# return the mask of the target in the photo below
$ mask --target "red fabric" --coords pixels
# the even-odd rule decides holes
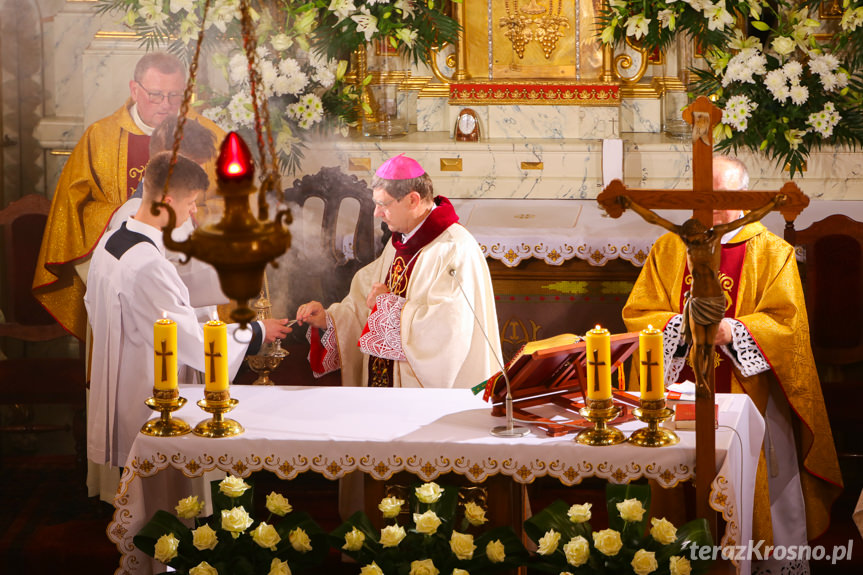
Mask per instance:
[[[149,159],[149,148],[150,136],[134,134],[128,133],[127,161],[127,170],[126,199],[132,196],[136,190],[143,174],[144,169]]]
[[[311,326],[309,361],[311,368],[314,373],[321,373],[325,371],[324,365],[324,361],[327,351],[320,341],[320,334],[318,328]]]

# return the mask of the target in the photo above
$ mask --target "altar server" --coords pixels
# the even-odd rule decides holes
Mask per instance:
[[[153,323],[163,316],[175,320],[178,330],[178,363],[204,372],[205,355],[203,330],[190,303],[189,291],[180,278],[175,267],[166,259],[161,229],[168,221],[167,211],[162,209],[156,217],[151,212],[152,204],[160,200],[169,169],[171,154],[166,152],[153,157],[146,167],[143,199],[139,210],[116,230],[101,239],[94,252],[84,299],[93,334],[92,358],[88,426],[88,458],[97,463],[109,463],[113,466],[124,465],[132,444],[142,425],[154,413],[143,403],[153,392]],[[176,211],[178,227],[194,213],[197,195],[208,188],[208,177],[201,167],[187,158],[179,157],[170,180],[171,188],[164,201]],[[236,326],[229,326],[228,343],[229,378],[233,378],[246,353],[256,353],[263,341],[270,342],[290,332],[285,320],[270,319],[250,324],[251,329],[234,334]]]
[[[474,237],[461,225],[451,203],[442,196],[435,197],[431,178],[417,161],[400,154],[378,167],[372,183],[375,212],[394,234],[380,257],[355,274],[347,297],[325,310],[319,302],[311,301],[299,307],[295,319],[313,326],[309,333],[311,343],[310,360],[313,372],[318,376],[341,368],[342,385],[393,387],[473,387],[501,369],[500,341],[491,279],[484,255]]]

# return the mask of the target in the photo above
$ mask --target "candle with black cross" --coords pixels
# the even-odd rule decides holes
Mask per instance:
[[[205,370],[205,392],[216,393],[227,392],[229,383],[228,374],[227,345],[227,328],[225,323],[217,319],[213,319],[204,324]]]
[[[177,369],[177,326],[175,322],[167,317],[163,317],[155,322],[154,327],[154,389],[160,391],[170,391],[178,388]]]

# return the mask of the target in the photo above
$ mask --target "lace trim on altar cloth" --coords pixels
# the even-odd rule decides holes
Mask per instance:
[[[736,319],[726,318],[732,326],[732,344],[721,348],[739,370],[744,377],[749,377],[769,370],[770,367],[750,333],[743,323]]]
[[[640,242],[628,241],[619,244],[609,241],[604,243],[598,242],[591,243],[583,242],[547,241],[532,240],[522,241],[514,239],[510,240],[487,241],[482,238],[477,238],[484,256],[498,260],[508,267],[515,267],[524,260],[533,258],[541,260],[550,265],[562,265],[565,261],[575,258],[581,259],[594,266],[604,266],[609,260],[622,259],[640,268],[646,260],[653,240]]]
[[[805,560],[776,560],[772,558],[760,561],[753,561],[751,571],[752,575],[810,575],[809,563]]]
[[[391,293],[386,293],[377,296],[375,309],[370,315],[367,322],[368,332],[363,334],[359,340],[360,349],[365,353],[373,356],[391,360],[402,361],[407,360],[403,350],[401,338],[401,313],[406,299]]]
[[[327,313],[327,325],[326,329],[321,335],[321,344],[325,350],[322,362],[322,371],[316,371],[313,367],[312,371],[315,378],[320,378],[341,368],[340,355],[338,351],[338,347],[335,327],[332,319]],[[306,333],[306,338],[311,344],[311,335],[313,330],[310,326]],[[308,358],[311,365],[311,350]]]
[[[682,339],[682,324],[683,318],[682,314],[677,314],[669,320],[663,332],[665,371],[665,382],[677,382],[680,374],[685,364],[687,353],[689,346],[684,343]]]

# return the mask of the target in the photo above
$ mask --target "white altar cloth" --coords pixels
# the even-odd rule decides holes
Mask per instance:
[[[227,416],[243,424],[246,433],[226,439],[206,439],[190,434],[173,438],[157,438],[139,434],[132,447],[115,500],[116,512],[107,532],[122,554],[119,573],[143,573],[149,569],[150,559],[135,548],[131,539],[159,508],[172,512],[178,500],[193,493],[193,482],[185,480],[216,468],[242,477],[264,468],[287,480],[312,470],[334,480],[356,470],[383,481],[399,471],[408,471],[427,481],[453,471],[475,483],[501,473],[522,484],[549,474],[569,486],[595,475],[620,484],[646,476],[667,487],[694,477],[695,431],[679,431],[680,444],[662,448],[643,448],[626,443],[607,447],[588,447],[574,443],[572,436],[552,438],[537,430],[524,438],[506,439],[490,436],[489,430],[503,421],[491,415],[491,406],[465,389],[413,389],[232,386],[231,393],[240,403]],[[755,473],[764,431],[763,420],[747,395],[716,395],[720,410],[716,442],[717,474],[711,494],[711,506],[722,514],[728,524],[722,544],[734,545],[750,541]],[[207,416],[194,403],[203,396],[200,386],[181,386],[181,394],[190,401],[174,415],[194,424]],[[627,434],[644,425],[634,420],[619,427]],[[749,564],[741,562],[738,572],[749,575]]]

